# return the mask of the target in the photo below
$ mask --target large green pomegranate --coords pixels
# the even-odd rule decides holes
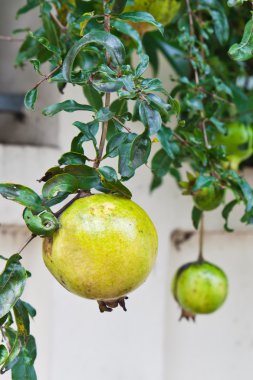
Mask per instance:
[[[175,298],[178,303],[186,313],[192,313],[192,315],[199,314],[208,314],[213,312],[220,308],[227,298],[228,290],[228,280],[226,275],[222,269],[211,263],[204,261],[196,261],[182,266],[176,273],[172,282],[172,291]]]
[[[134,202],[119,196],[100,194],[76,200],[60,217],[60,227],[51,238],[44,238],[43,249],[43,256],[46,266],[56,279],[68,290],[82,297],[99,300],[114,300],[124,296],[138,287],[144,282],[153,267],[156,256],[158,243],[156,230],[152,222],[144,210]]]

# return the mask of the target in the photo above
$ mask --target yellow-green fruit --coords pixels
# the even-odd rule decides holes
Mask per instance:
[[[142,208],[132,201],[118,196],[99,194],[77,200],[60,216],[60,227],[51,238],[44,238],[43,251],[43,256],[46,266],[56,279],[69,291],[86,298],[100,300],[111,300],[124,296],[142,284],[150,273],[156,257],[158,243],[156,230],[151,220]]]
[[[223,202],[225,193],[224,189],[221,188],[220,185],[216,184],[212,184],[208,187],[204,187],[197,191],[193,193],[193,199],[195,204],[200,210],[205,211],[211,211],[215,209]]]
[[[219,132],[214,135],[214,145],[223,145],[225,148],[230,168],[234,170],[238,170],[239,164],[248,158],[253,154],[253,130],[252,126],[246,125],[242,123],[236,122],[227,124],[227,134],[225,135]]]
[[[178,11],[180,6],[180,2],[173,0],[136,0],[131,4],[126,6],[125,12],[147,12],[153,15],[156,20],[164,25],[169,24],[173,18],[174,18]],[[132,25],[142,33],[142,34],[150,30],[154,30],[154,27],[146,23],[138,23]]]
[[[213,312],[220,308],[227,298],[228,290],[228,282],[226,274],[220,268],[215,265],[205,261],[196,261],[182,266],[177,272],[172,282],[172,291],[175,298],[181,307],[187,312],[195,314],[208,314]]]

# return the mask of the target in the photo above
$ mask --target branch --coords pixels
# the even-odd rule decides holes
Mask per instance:
[[[6,36],[0,35],[0,41],[15,42],[24,42],[24,39],[20,38],[18,38],[10,36]]]
[[[132,132],[131,129],[124,125],[118,118],[114,117],[113,116],[113,120],[114,120],[118,123],[125,129],[130,133]]]
[[[21,248],[18,253],[21,254],[23,251],[30,243],[32,241],[38,236],[34,234],[32,234],[26,242]]]
[[[32,88],[34,89],[38,88],[41,84],[51,78],[53,75],[62,65],[58,65],[57,67],[52,70],[49,74],[45,75],[43,79],[42,79]]]
[[[106,137],[107,135],[109,122],[107,121],[102,123],[102,133],[99,146],[99,150],[97,159],[93,166],[94,168],[98,168],[101,162],[103,156],[103,152],[105,145]],[[110,14],[107,14],[106,11],[108,0],[103,0],[104,10],[105,10],[104,19],[104,31],[110,33]],[[111,99],[111,94],[106,92],[105,97],[105,107],[108,108],[110,107]],[[110,57],[107,52],[106,55],[107,63],[109,66],[110,62]]]
[[[57,218],[72,204],[78,199],[80,198],[84,198],[93,195],[90,192],[86,191],[81,191],[81,189],[75,197],[74,197],[60,209],[55,213],[54,214]]]
[[[60,21],[53,13],[54,12],[50,12],[50,15],[53,20],[57,25],[61,31],[62,33],[66,33],[68,29],[67,27],[63,25]]]

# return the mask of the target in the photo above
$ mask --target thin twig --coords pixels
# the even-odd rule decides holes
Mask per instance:
[[[21,254],[25,248],[29,245],[29,243],[37,237],[38,236],[34,234],[33,233],[21,248],[18,253]]]
[[[178,134],[174,131],[172,131],[173,134],[175,138],[181,142],[182,144],[186,145],[190,145],[190,143],[188,141],[183,138]]]
[[[50,73],[44,76],[43,79],[42,79],[32,88],[34,89],[38,88],[41,84],[51,78],[53,75],[62,65],[58,65],[57,67],[53,69]]]
[[[53,20],[57,25],[61,31],[61,32],[66,33],[68,29],[68,28],[61,23],[59,19],[55,16],[53,12],[50,12],[50,15]]]
[[[124,125],[118,118],[114,117],[113,116],[113,120],[114,120],[118,123],[126,130],[130,133],[131,133],[131,129]]]
[[[57,218],[71,205],[78,199],[80,198],[84,198],[93,195],[88,191],[79,191],[77,195],[74,197],[60,209],[56,212],[54,214]]]
[[[24,42],[24,39],[20,38],[18,38],[10,36],[6,36],[0,35],[0,41],[15,42]]]
[[[213,98],[223,102],[232,106],[234,106],[234,103],[231,102],[226,99],[223,98],[219,96],[214,93],[210,92],[205,89],[201,87],[200,88],[199,86],[198,91],[206,94],[212,97]]]

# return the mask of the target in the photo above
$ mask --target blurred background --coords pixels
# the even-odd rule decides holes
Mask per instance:
[[[139,170],[129,186],[133,194],[133,200],[145,209],[155,223],[159,236],[159,252],[156,266],[145,284],[131,295],[127,304],[127,314],[118,308],[112,313],[100,314],[96,303],[70,294],[54,280],[45,267],[41,255],[41,240],[35,239],[24,252],[25,265],[33,274],[27,285],[24,299],[35,306],[38,314],[32,325],[32,333],[37,338],[38,354],[36,366],[39,380],[61,380],[78,379],[101,380],[208,380],[236,380],[250,377],[253,370],[253,309],[252,298],[253,282],[252,227],[245,228],[240,222],[240,209],[233,213],[231,223],[236,230],[234,234],[223,233],[223,221],[218,210],[207,215],[206,223],[205,255],[207,259],[222,267],[228,275],[230,282],[230,295],[224,306],[214,315],[198,317],[196,323],[183,321],[179,322],[180,311],[170,292],[170,285],[173,274],[180,265],[197,257],[198,235],[192,230],[191,211],[191,198],[182,196],[173,179],[167,178],[162,186],[151,195],[149,189],[151,178],[150,169],[145,167]],[[31,66],[17,71],[13,66],[19,43],[0,41],[0,182],[12,182],[21,183],[39,191],[40,185],[36,180],[42,176],[46,169],[55,165],[60,154],[69,148],[70,141],[76,132],[72,125],[75,120],[82,120],[83,115],[62,113],[59,117],[49,118],[42,116],[40,111],[44,106],[69,98],[82,102],[84,97],[79,89],[68,86],[62,97],[52,85],[44,84],[41,88],[35,112],[25,111],[20,100],[26,91],[39,81]],[[30,235],[21,218],[22,207],[0,199],[0,254],[7,256],[16,252]],[[12,30],[36,22],[36,14],[29,14],[29,20],[25,17],[20,21],[15,21],[16,10],[23,4],[22,0],[11,1],[1,0],[0,35],[10,35]],[[161,56],[160,77],[170,89],[168,65]],[[244,174],[249,182],[253,184],[252,169],[246,169]],[[11,379],[7,373],[5,379]]]

